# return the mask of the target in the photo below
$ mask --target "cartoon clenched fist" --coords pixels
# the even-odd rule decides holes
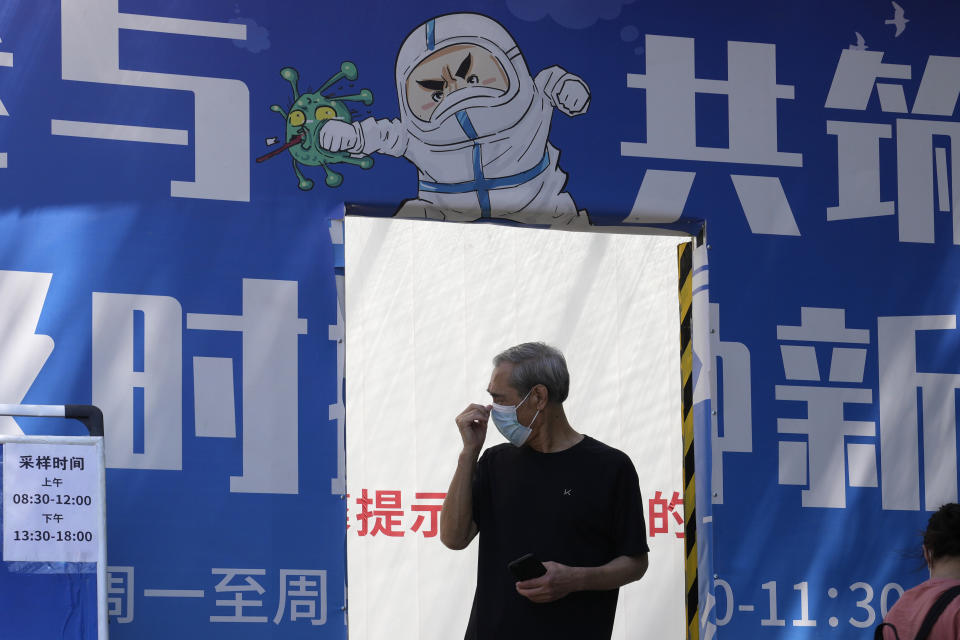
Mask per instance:
[[[320,130],[318,136],[319,145],[330,152],[349,151],[355,147],[359,141],[359,136],[356,130],[351,124],[338,120],[328,120]]]
[[[590,98],[589,90],[583,81],[578,78],[569,78],[562,83],[556,96],[558,107],[568,115],[579,115],[586,112]]]

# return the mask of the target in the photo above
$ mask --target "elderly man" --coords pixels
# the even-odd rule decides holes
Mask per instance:
[[[491,405],[470,404],[455,420],[464,445],[441,513],[441,540],[450,549],[463,549],[480,533],[477,585],[466,635],[466,640],[561,638],[597,640],[611,636],[619,587],[642,577],[648,567],[644,516],[636,471],[627,455],[571,428],[562,405],[568,394],[569,376],[563,354],[543,343],[526,343],[510,348],[494,358],[494,369],[487,390],[493,400]],[[537,578],[516,581],[506,565],[530,552],[542,561],[547,573]],[[509,443],[493,446],[481,456],[489,418]]]

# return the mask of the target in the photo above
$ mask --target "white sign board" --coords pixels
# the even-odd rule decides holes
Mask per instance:
[[[101,535],[101,514],[103,510],[97,447],[69,444],[11,443],[3,444],[3,561],[48,562],[97,562]]]

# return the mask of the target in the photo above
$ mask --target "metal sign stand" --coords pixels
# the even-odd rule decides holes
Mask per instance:
[[[79,459],[78,472],[84,472],[84,459],[95,463],[96,482],[92,489],[97,495],[80,495],[59,489],[59,482],[50,484],[45,476],[42,488],[9,495],[0,477],[0,494],[3,498],[3,512],[4,520],[16,510],[71,511],[77,512],[99,505],[98,512],[93,514],[94,531],[56,527],[60,520],[52,517],[44,519],[49,526],[38,525],[21,531],[10,532],[10,541],[4,539],[4,545],[27,547],[39,545],[64,549],[71,544],[95,543],[96,549],[97,640],[108,640],[108,633],[106,569],[105,467],[103,443],[103,418],[100,409],[91,405],[22,405],[0,404],[0,416],[35,417],[56,417],[80,420],[86,427],[90,436],[50,436],[0,435],[0,453],[8,445],[49,448],[65,451],[65,447],[93,447],[92,456],[88,450],[83,455],[71,458],[71,463]],[[0,556],[0,580],[23,574],[66,573],[70,571],[49,571],[50,567],[82,566],[81,562],[59,561],[16,561]],[[48,456],[24,456],[16,469],[4,469],[4,477],[11,478],[15,472],[23,475],[49,469],[49,475],[70,476],[70,466],[57,460],[40,460]],[[48,603],[38,603],[44,619],[57,616],[57,612],[51,611]],[[0,636],[6,636],[0,621]],[[69,619],[71,611],[63,613]]]

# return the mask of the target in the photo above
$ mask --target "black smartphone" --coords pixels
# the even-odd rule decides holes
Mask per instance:
[[[517,581],[524,581],[539,577],[546,573],[546,568],[531,552],[509,563],[508,568]]]

